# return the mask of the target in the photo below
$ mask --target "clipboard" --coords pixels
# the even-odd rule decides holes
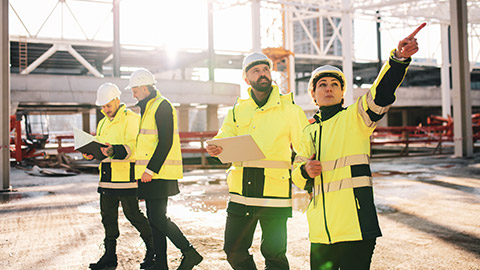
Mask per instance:
[[[223,149],[222,153],[218,155],[218,157],[222,163],[238,162],[243,161],[257,160],[264,159],[265,155],[263,153],[256,143],[251,135],[242,135],[238,136],[208,140],[207,139],[206,144],[212,145],[221,146]]]
[[[107,147],[107,145],[101,143],[93,136],[77,128],[73,127],[74,133],[74,150],[87,154],[91,154],[96,159],[101,161],[102,160],[106,158],[106,156],[101,152],[100,148],[103,147]]]

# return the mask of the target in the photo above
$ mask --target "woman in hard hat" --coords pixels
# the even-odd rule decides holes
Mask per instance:
[[[294,163],[293,181],[299,188],[312,188],[312,199],[306,211],[309,225],[309,237],[311,244],[311,269],[369,269],[377,237],[381,236],[377,215],[373,199],[372,178],[370,167],[370,137],[378,122],[388,110],[395,99],[395,91],[401,84],[411,61],[411,56],[418,51],[418,45],[414,36],[426,25],[422,23],[411,35],[400,41],[397,48],[391,52],[390,58],[386,62],[370,90],[353,104],[345,108],[343,106],[343,98],[347,89],[345,76],[341,70],[332,66],[322,66],[313,71],[309,84],[309,91],[313,100],[319,108],[319,112],[314,116],[315,122],[307,126],[303,131],[302,142]]]

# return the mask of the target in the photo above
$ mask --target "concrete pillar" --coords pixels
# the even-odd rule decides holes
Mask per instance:
[[[90,111],[85,111],[87,112],[82,112],[82,130],[88,133],[90,133]]]
[[[216,104],[211,104],[207,105],[207,131],[216,131],[219,129],[218,120],[218,105]]]
[[[454,146],[455,148],[454,155],[458,157],[473,157],[472,122],[471,93],[470,70],[470,65],[468,56],[467,7],[466,0],[450,0],[451,36],[451,42],[452,46],[451,50],[452,60],[452,87],[454,126]]]
[[[188,104],[182,104],[177,108],[178,122],[178,127],[180,132],[188,132],[189,130],[189,111],[190,105]]]
[[[353,93],[353,65],[352,61],[353,57],[353,50],[352,46],[353,42],[352,17],[350,9],[350,0],[342,0],[343,9],[342,10],[342,51],[343,57],[342,68],[345,75],[346,79],[347,90],[344,97],[344,105],[347,106],[354,102]]]
[[[9,0],[1,0],[0,7],[0,18],[1,24],[0,29],[0,84],[2,95],[2,99],[0,102],[0,110],[2,126],[0,136],[0,171],[2,179],[2,191],[6,191],[10,190],[10,135],[9,131],[10,111],[10,54],[9,31]]]

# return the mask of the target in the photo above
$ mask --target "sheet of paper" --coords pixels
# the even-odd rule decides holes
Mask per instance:
[[[106,156],[101,152],[100,147],[106,147],[106,145],[99,142],[97,140],[95,137],[77,128],[73,127],[74,133],[74,146],[75,150],[79,151],[86,154],[90,154],[94,156],[94,158],[98,160],[102,160],[106,158]]]
[[[254,140],[251,135],[241,135],[232,137],[208,140],[207,139],[206,144],[220,146],[224,149],[218,157],[222,163],[226,163],[244,161],[257,160],[264,159],[265,156]]]

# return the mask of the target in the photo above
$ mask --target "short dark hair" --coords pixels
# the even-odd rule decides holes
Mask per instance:
[[[315,91],[316,85],[318,81],[322,78],[327,77],[332,77],[338,80],[341,83],[342,91],[344,87],[344,82],[342,78],[337,74],[335,73],[325,72],[316,77],[313,81],[313,91]]]

